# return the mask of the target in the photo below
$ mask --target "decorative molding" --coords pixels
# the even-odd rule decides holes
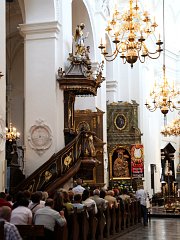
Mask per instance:
[[[109,4],[110,0],[102,0],[102,9],[103,13],[106,17],[110,17],[110,11]]]
[[[101,13],[103,16],[103,17],[108,18],[110,15],[110,5],[109,7],[110,0],[96,0],[96,11]]]
[[[110,92],[116,92],[117,91],[118,83],[119,82],[112,80],[108,80],[110,81],[106,81],[106,86],[107,90],[105,91]]]
[[[43,120],[39,119],[40,120],[36,120],[36,124],[31,127],[29,131],[29,133],[28,140],[29,144],[33,150],[35,150],[38,155],[42,155],[47,149],[49,149],[52,144],[52,133],[50,127],[45,124]]]
[[[57,38],[57,35],[60,31],[61,26],[59,22],[57,21],[54,21],[50,22],[35,23],[27,24],[19,24],[19,27],[20,33],[25,39],[26,40],[33,40],[49,38]]]

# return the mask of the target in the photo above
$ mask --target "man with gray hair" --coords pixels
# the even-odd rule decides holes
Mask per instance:
[[[22,239],[17,228],[14,224],[10,223],[9,223],[11,215],[11,208],[7,206],[3,206],[1,207],[0,208],[0,222],[4,222],[4,239],[7,240],[22,240]]]
[[[107,207],[107,205],[105,199],[101,198],[100,195],[100,190],[99,189],[95,189],[93,192],[93,196],[91,197],[90,198],[94,200],[96,202],[97,208],[102,208],[106,209]]]

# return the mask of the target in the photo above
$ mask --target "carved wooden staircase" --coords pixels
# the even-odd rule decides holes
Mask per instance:
[[[57,153],[52,155],[50,159],[41,166],[27,178],[18,185],[18,186],[11,190],[12,195],[18,191],[28,190],[32,192],[37,191],[49,191],[47,192],[52,193],[57,189],[61,187],[71,178],[75,175],[80,168],[81,164],[85,164],[88,163],[88,167],[96,167],[94,166],[100,162],[95,158],[93,140],[93,132],[81,131],[72,141],[61,150]]]
[[[96,69],[92,70],[91,61],[89,57],[89,47],[85,48],[83,45],[83,51],[79,53],[77,48],[75,53],[70,53],[68,59],[70,62],[69,68],[64,72],[61,67],[58,71],[57,79],[60,89],[64,91],[64,124],[65,146],[62,150],[55,154],[46,162],[20,184],[17,187],[9,189],[12,194],[20,190],[28,190],[33,192],[39,190],[43,191],[54,192],[57,188],[61,187],[71,178],[77,173],[81,166],[85,169],[90,169],[94,168],[96,164],[100,163],[95,157],[95,150],[93,140],[95,134],[89,131],[83,131],[86,129],[81,129],[79,135],[75,129],[74,112],[75,97],[78,95],[87,96],[97,96],[97,90],[105,79],[102,75],[103,66],[103,62],[96,67]]]

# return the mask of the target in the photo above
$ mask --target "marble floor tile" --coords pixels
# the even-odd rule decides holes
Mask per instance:
[[[115,239],[116,240],[180,240],[180,218],[152,218],[147,227],[142,226],[142,228],[139,228],[133,231]]]

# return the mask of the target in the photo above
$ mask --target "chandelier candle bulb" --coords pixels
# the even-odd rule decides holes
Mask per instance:
[[[11,122],[9,128],[6,127],[6,140],[10,142],[15,141],[20,137],[20,133],[16,131],[18,130],[14,127],[12,127],[12,123]]]

